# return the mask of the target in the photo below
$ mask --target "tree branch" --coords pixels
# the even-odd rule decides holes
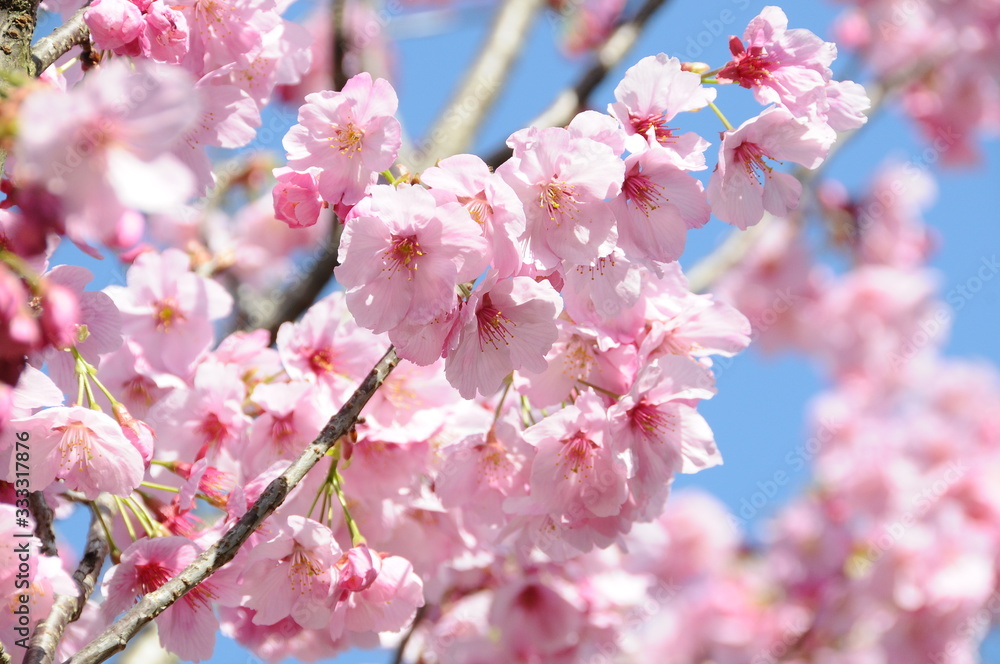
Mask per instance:
[[[180,663],[180,658],[166,650],[160,645],[158,631],[155,623],[149,623],[130,643],[130,647],[116,659],[116,664],[176,664]]]
[[[54,556],[58,554],[52,523],[53,519],[53,514],[46,501],[41,490],[29,493],[28,499],[30,509],[35,519],[35,534],[41,542],[41,552],[45,555]]]
[[[295,320],[313,304],[332,277],[334,269],[340,264],[338,255],[340,236],[344,226],[334,214],[327,242],[319,254],[311,259],[314,261],[303,278],[288,286],[281,291],[255,303],[256,307],[265,307],[255,312],[248,312],[242,302],[238,318],[237,327],[242,330],[265,329],[269,331],[272,343],[276,340],[277,331],[284,322]]]
[[[33,60],[30,46],[37,23],[37,12],[39,0],[0,0],[0,95],[6,96],[12,86],[31,72]],[[0,148],[0,174],[2,174],[7,155],[6,150]]]
[[[1,641],[0,643],[0,664],[11,664],[11,658],[4,645]]]
[[[633,17],[619,25],[605,40],[596,52],[596,61],[577,81],[575,85],[562,91],[549,107],[527,125],[541,128],[567,125],[577,113],[584,109],[588,98],[612,69],[618,65],[631,49],[649,20],[668,0],[646,0]],[[509,147],[503,146],[492,153],[486,160],[493,169],[508,159],[512,153]]]
[[[400,641],[396,649],[393,659],[392,664],[403,664],[404,652],[407,646],[419,624],[427,614],[428,608],[426,604],[418,608],[417,612],[409,628]]]
[[[341,91],[348,80],[344,66],[347,49],[347,37],[344,30],[344,20],[345,0],[333,0],[331,12],[331,52],[332,90]]]
[[[532,20],[542,6],[542,0],[505,0],[493,22],[492,31],[447,107],[441,114],[428,134],[428,141],[403,161],[415,172],[432,165],[439,159],[467,150],[486,114],[493,105],[529,31]]]
[[[81,45],[87,42],[90,36],[89,29],[83,20],[83,16],[88,7],[85,6],[79,10],[65,23],[57,28],[48,36],[39,40],[31,50],[31,63],[28,72],[36,78],[60,57],[76,45]]]
[[[281,475],[270,483],[258,499],[237,523],[232,526],[217,542],[199,556],[182,572],[159,588],[147,594],[117,621],[69,660],[67,664],[92,664],[103,661],[125,648],[128,642],[142,627],[232,559],[245,541],[285,499],[304,477],[308,471],[320,461],[337,440],[349,432],[366,403],[400,360],[391,346],[340,410],[328,422],[317,438],[305,450]]]
[[[73,577],[78,589],[77,596],[56,594],[50,614],[39,623],[31,639],[23,661],[24,664],[51,664],[54,660],[55,653],[67,625],[78,619],[99,578],[105,558],[109,551],[109,545],[104,530],[97,517],[98,512],[108,523],[112,517],[113,498],[108,494],[103,494],[94,501],[96,512],[92,517],[84,554]]]
[[[11,77],[27,74],[31,71],[32,59],[31,42],[37,22],[37,11],[39,0],[0,0],[0,68],[4,75],[0,81],[0,90],[5,92],[11,84]]]

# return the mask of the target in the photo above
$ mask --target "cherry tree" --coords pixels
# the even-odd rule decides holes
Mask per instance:
[[[100,662],[148,637],[181,660],[208,661],[222,632],[265,661],[329,659],[352,648],[393,648],[397,662],[480,664],[492,662],[972,662],[997,610],[1000,587],[1000,377],[993,367],[944,355],[949,311],[968,301],[943,292],[928,264],[939,242],[922,218],[936,190],[931,171],[908,164],[865,165],[868,188],[855,193],[825,175],[825,166],[889,103],[898,104],[945,167],[975,164],[980,136],[1000,119],[1000,5],[974,0],[846,1],[834,33],[859,75],[839,76],[838,45],[796,25],[794,7],[758,6],[726,42],[697,62],[679,43],[650,54],[629,51],[664,1],[499,2],[480,51],[437,120],[420,140],[402,124],[387,23],[435,9],[343,0],[302,10],[286,2],[119,0],[26,0],[0,4],[0,141],[5,199],[0,207],[0,557],[0,659],[15,662]],[[715,397],[718,373],[749,346],[814,359],[828,382],[810,407],[811,433],[789,466],[811,466],[811,486],[781,507],[759,539],[707,492],[670,492],[676,475],[710,472],[724,457],[701,403]],[[561,48],[593,63],[537,117],[479,156],[469,152],[541,14],[558,15]],[[730,224],[729,238],[687,271],[680,268],[688,237]],[[122,266],[124,279],[105,286],[81,263],[84,255]],[[91,522],[84,542],[70,542],[55,529],[85,514]],[[37,35],[39,11],[59,26]],[[283,116],[280,144],[264,137]]]

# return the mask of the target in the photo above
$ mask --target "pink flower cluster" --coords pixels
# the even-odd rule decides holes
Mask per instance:
[[[392,175],[402,141],[396,93],[387,81],[359,73],[340,90],[308,93],[283,143],[288,159],[269,192],[255,191],[270,167],[254,162],[220,182],[211,205],[190,202],[216,183],[205,148],[247,145],[276,86],[297,84],[310,63],[301,28],[284,20],[278,2],[97,0],[84,13],[96,47],[113,55],[74,86],[58,72],[20,101],[0,253],[0,465],[9,484],[19,476],[12,430],[28,433],[33,445],[30,484],[58,508],[111,493],[122,513],[107,526],[121,554],[102,582],[103,603],[86,605],[84,624],[91,635],[184,568],[224,533],[304,450],[392,344],[403,361],[369,402],[363,416],[224,568],[157,617],[162,644],[178,656],[195,661],[210,658],[219,629],[267,660],[324,658],[405,629],[425,602],[435,606],[422,636],[438,661],[576,661],[614,642],[647,589],[733,558],[734,543],[716,529],[704,535],[682,505],[663,516],[673,479],[723,462],[698,404],[716,393],[712,358],[734,356],[751,341],[749,320],[729,303],[691,291],[678,263],[689,233],[717,217],[742,229],[798,207],[801,187],[767,160],[789,160],[811,169],[822,163],[838,131],[859,126],[866,101],[856,85],[831,80],[832,46],[788,25],[779,9],[768,8],[753,21],[715,81],[743,83],[769,108],[724,135],[708,189],[691,173],[707,169],[707,140],[673,125],[716,100],[710,78],[663,54],[645,58],[626,72],[607,111],[580,112],[566,127],[526,128],[508,137],[513,156],[493,171],[475,155],[452,155],[416,176]],[[273,346],[267,330],[232,333],[216,345],[216,332],[232,317],[235,301],[224,285],[231,276],[265,284],[277,258],[317,240],[341,222],[336,291],[278,329]],[[870,306],[889,343],[914,325],[931,295],[924,281],[858,273],[824,299],[822,320],[837,332],[822,353],[844,380],[883,370],[849,310]],[[98,243],[120,251],[129,266],[125,284],[88,292],[89,272],[61,265],[45,273],[55,236],[64,236],[96,255]],[[66,574],[49,561],[32,570],[32,600],[41,608]],[[253,201],[236,215],[213,206],[241,179]],[[872,235],[866,246],[873,274],[897,259],[885,240]],[[759,580],[734,575],[730,581],[745,607]],[[690,613],[707,617],[726,597],[722,589]],[[669,562],[651,551],[666,536],[679,538]],[[630,545],[648,553],[630,569],[619,550]],[[147,223],[167,249],[141,245]]]
[[[1000,48],[996,36],[1000,20],[1000,7],[990,2],[931,0],[916,3],[903,0],[866,0],[842,3],[848,6],[838,20],[836,34],[839,43],[855,51],[879,77],[898,81],[902,88],[903,110],[915,121],[927,140],[932,160],[952,165],[972,165],[981,158],[975,141],[981,132],[995,133],[1000,122]]]

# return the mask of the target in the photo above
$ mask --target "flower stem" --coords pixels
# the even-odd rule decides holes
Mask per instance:
[[[355,546],[366,543],[365,539],[361,534],[359,529],[356,523],[351,516],[349,510],[346,497],[343,492],[342,485],[343,480],[338,471],[334,470],[332,485],[343,510],[344,516],[352,538],[352,545]]]
[[[611,391],[605,388],[600,387],[582,379],[578,379],[577,382],[585,386],[589,387],[598,392],[604,394],[613,398],[616,400],[620,400],[622,396]]]
[[[143,481],[140,485],[146,488],[164,490],[173,493],[180,493],[180,489],[178,488],[151,482]]]
[[[123,501],[120,497],[116,496],[113,498],[123,519],[126,529],[128,532],[132,541],[134,542],[138,539],[124,506]]]
[[[730,131],[734,130],[733,126],[717,106],[716,106],[714,102],[709,102],[709,106],[717,116],[722,122],[726,129]]]
[[[504,380],[504,390],[498,402],[494,413],[493,422],[495,424],[499,417],[504,403],[512,384],[512,374],[509,374]]]
[[[92,500],[89,503],[90,508],[94,515],[94,518],[99,522],[107,540],[109,547],[110,555],[113,561],[117,564],[120,560],[121,551],[115,543],[110,530],[99,511],[95,506]]]

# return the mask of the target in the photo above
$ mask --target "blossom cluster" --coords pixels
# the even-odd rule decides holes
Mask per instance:
[[[841,131],[860,127],[868,101],[861,86],[832,79],[833,45],[789,25],[782,10],[770,6],[730,43],[732,59],[716,70],[657,54],[628,69],[605,113],[586,110],[563,127],[527,127],[509,136],[510,158],[494,170],[475,155],[452,155],[417,174],[397,162],[402,142],[396,93],[388,81],[360,72],[338,90],[308,91],[283,142],[288,163],[273,170],[274,185],[235,215],[235,252],[216,223],[227,211],[190,200],[242,178],[249,193],[266,168],[258,163],[217,183],[205,148],[248,145],[278,85],[288,96],[313,73],[301,28],[281,18],[282,3],[97,0],[85,12],[94,47],[112,54],[94,72],[50,71],[20,99],[0,229],[0,467],[8,484],[16,478],[13,431],[26,432],[33,445],[30,482],[61,515],[106,493],[115,496],[114,563],[64,649],[86,641],[216,543],[318,435],[391,344],[402,361],[372,397],[362,416],[227,565],[157,617],[161,643],[178,657],[209,659],[220,629],[264,659],[320,659],[407,628],[424,605],[428,623],[413,636],[430,661],[567,661],[619,653],[620,634],[637,631],[630,617],[650,591],[666,606],[683,594],[685,621],[719,612],[727,597],[674,588],[737,559],[735,539],[684,510],[720,512],[704,498],[672,506],[666,501],[676,473],[694,473],[723,462],[699,403],[715,394],[714,359],[738,354],[751,341],[754,293],[733,286],[732,303],[692,291],[679,265],[688,234],[716,218],[742,229],[798,209],[802,185],[774,162],[817,168]],[[912,330],[932,292],[917,281],[907,299],[891,298],[882,276],[824,290],[804,259],[769,272],[752,258],[744,267],[783,279],[821,302],[825,318],[805,315],[788,324],[787,335],[810,341],[808,323],[840,327],[822,353],[841,379],[886,374],[883,351],[860,342],[859,322],[844,312],[884,300],[886,344]],[[328,233],[338,233],[336,291],[278,329],[235,332],[215,342],[237,307],[227,278],[253,278]],[[48,265],[61,235],[95,255],[103,244],[129,265],[125,283],[87,292],[91,274],[83,268]],[[709,169],[708,140],[677,128],[685,116],[711,105],[726,127],[707,187],[694,174]],[[716,107],[714,83],[748,87],[765,109],[735,128]],[[927,256],[918,233],[905,251],[893,244],[902,221],[863,245],[872,264]],[[32,570],[32,600],[40,617],[67,580],[63,568],[48,561]],[[734,574],[729,581],[745,606],[767,580]],[[685,638],[710,640],[713,632],[677,622]],[[818,608],[790,601],[762,619]],[[690,657],[726,659],[699,643]]]
[[[981,134],[995,134],[1000,124],[1000,51],[996,36],[1000,20],[1000,8],[989,2],[937,0],[862,0],[842,3],[848,6],[837,20],[836,33],[838,43],[855,51],[877,76],[900,87],[903,112],[915,122],[929,144],[933,160],[952,165],[972,165],[982,159],[976,142]]]

